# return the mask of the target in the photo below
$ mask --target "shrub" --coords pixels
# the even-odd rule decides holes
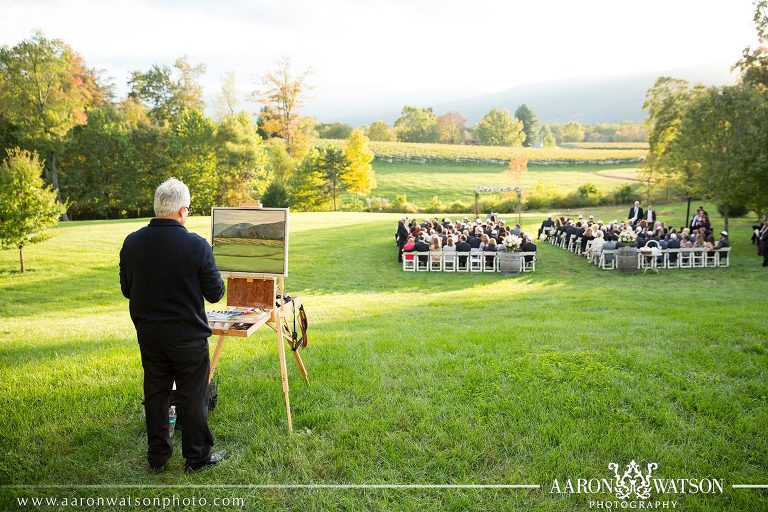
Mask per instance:
[[[729,205],[728,210],[728,216],[731,218],[738,218],[746,216],[750,210],[748,208],[742,205]],[[725,216],[725,204],[720,202],[717,206],[718,211],[721,216]]]

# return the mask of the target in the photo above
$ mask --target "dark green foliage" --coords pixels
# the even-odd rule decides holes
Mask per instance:
[[[284,185],[277,181],[273,181],[267,188],[261,198],[263,206],[268,207],[287,208],[289,205],[288,193]]]
[[[745,206],[741,205],[729,205],[727,208],[727,215],[732,218],[740,218],[745,216],[749,213],[749,209]],[[718,213],[722,216],[726,216],[726,205],[722,203],[718,203],[717,206]]]

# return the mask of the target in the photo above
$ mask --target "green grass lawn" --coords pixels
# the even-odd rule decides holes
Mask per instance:
[[[175,453],[163,475],[146,473],[141,358],[118,282],[118,252],[124,237],[147,220],[69,222],[58,226],[52,239],[27,249],[28,274],[17,274],[17,252],[0,251],[0,484],[103,484],[115,487],[89,489],[0,487],[0,510],[13,510],[18,496],[244,497],[248,510],[584,510],[589,499],[586,495],[559,496],[548,493],[553,478],[610,477],[608,463],[658,462],[655,475],[670,478],[723,478],[725,494],[676,496],[677,510],[768,510],[767,491],[730,489],[731,484],[768,484],[768,324],[765,312],[766,273],[749,242],[749,218],[733,222],[732,268],[661,271],[658,275],[627,275],[601,271],[571,253],[541,243],[536,273],[526,275],[403,273],[396,261],[394,241],[397,214],[311,213],[291,215],[288,293],[302,295],[310,320],[310,346],[302,353],[313,384],[305,386],[291,358],[288,362],[295,433],[287,433],[274,334],[266,329],[247,339],[228,339],[220,361],[220,404],[209,418],[218,446],[228,448],[231,459],[195,476],[184,474],[178,433]],[[322,489],[161,488],[156,485],[243,485],[268,483],[443,484],[540,484],[542,490]],[[188,227],[204,236],[210,234],[209,217],[191,217]],[[658,213],[676,224],[682,223],[681,205],[669,205]],[[525,214],[524,227],[534,231],[545,214]],[[626,215],[625,207],[596,212],[607,219]]]
[[[425,164],[398,162],[392,164],[376,159],[374,166],[378,187],[371,192],[373,196],[386,197],[392,200],[399,194],[406,193],[408,199],[422,207],[426,206],[433,196],[438,196],[446,205],[454,201],[474,202],[474,189],[478,186],[509,186],[513,185],[505,174],[505,166],[483,165]],[[592,182],[603,193],[627,183],[632,183],[637,175],[637,166],[630,164],[616,165],[540,166],[530,166],[522,181],[522,187],[530,192],[539,184],[550,186],[563,192],[572,192],[586,182]]]

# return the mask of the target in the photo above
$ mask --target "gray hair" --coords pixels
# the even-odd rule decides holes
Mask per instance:
[[[154,209],[156,217],[164,217],[172,214],[183,207],[189,207],[190,203],[190,193],[188,187],[178,179],[170,178],[164,182],[156,189],[154,197]]]

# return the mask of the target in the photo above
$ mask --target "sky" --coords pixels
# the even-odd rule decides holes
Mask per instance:
[[[756,43],[752,0],[539,0],[535,1],[437,0],[225,0],[216,2],[199,0],[108,1],[78,0],[0,0],[0,45],[14,45],[39,28],[49,37],[61,38],[82,55],[90,66],[102,70],[114,83],[119,94],[126,94],[129,72],[148,69],[152,64],[172,64],[178,56],[187,55],[191,63],[205,63],[207,70],[201,81],[211,104],[228,72],[234,72],[242,95],[259,87],[259,79],[282,56],[291,56],[297,71],[312,69],[308,79],[312,86],[305,111],[326,120],[335,112],[395,101],[402,103],[436,102],[499,91],[521,84],[580,77],[632,74],[706,65],[731,66],[745,47]]]

